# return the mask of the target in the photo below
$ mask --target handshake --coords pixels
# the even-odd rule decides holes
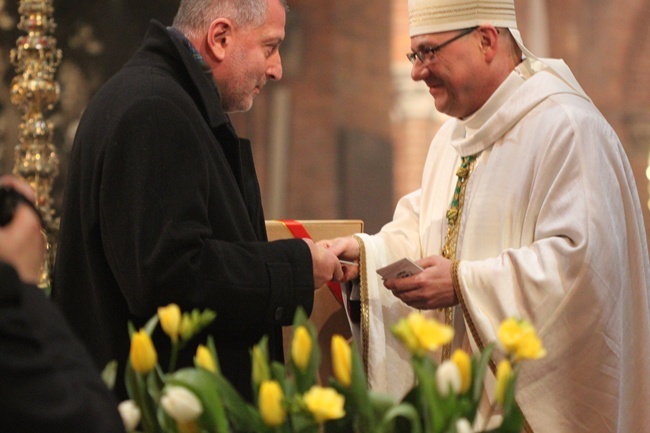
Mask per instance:
[[[330,281],[344,282],[352,280],[359,276],[359,269],[358,265],[359,253],[359,245],[355,238],[351,237],[341,237],[329,240],[323,240],[316,243],[309,239],[303,239],[309,246],[312,258],[314,279],[314,287],[318,288]]]

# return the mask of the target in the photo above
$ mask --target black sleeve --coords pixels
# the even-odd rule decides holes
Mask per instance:
[[[22,284],[13,268],[0,262],[0,389],[4,395],[0,402],[0,431],[13,433],[44,432],[56,433],[85,432],[109,433],[124,432],[116,401],[95,370],[86,351],[74,337],[54,304],[36,287]]]

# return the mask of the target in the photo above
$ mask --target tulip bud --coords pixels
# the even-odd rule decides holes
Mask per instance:
[[[351,382],[352,368],[352,363],[351,365],[352,357],[351,348],[345,339],[339,335],[333,335],[331,342],[331,348],[333,372],[336,379],[344,386],[350,386]]]
[[[158,315],[162,329],[169,336],[173,342],[177,341],[179,336],[181,320],[181,312],[179,306],[173,303],[163,307],[158,307]]]
[[[286,410],[283,405],[284,399],[284,395],[282,389],[277,381],[270,381],[266,380],[261,383],[259,394],[259,406],[260,414],[265,424],[272,427],[276,427],[282,425],[286,418]]]
[[[197,419],[203,413],[203,407],[201,402],[196,395],[183,386],[166,386],[163,391],[163,395],[160,400],[160,404],[168,415],[178,423],[188,423]]]
[[[508,318],[501,323],[498,332],[498,336],[499,340],[505,349],[507,353],[513,353],[516,351],[517,345],[519,341],[521,330],[519,324],[516,319],[512,318]]]
[[[457,433],[472,433],[474,432],[472,427],[469,421],[465,418],[461,418],[456,421],[456,429]]]
[[[133,334],[131,342],[130,353],[130,359],[133,369],[138,372],[144,374],[153,370],[157,362],[157,355],[151,339],[144,329],[141,330]]]
[[[436,371],[436,384],[439,395],[443,397],[447,397],[451,391],[455,394],[459,393],[461,386],[461,378],[459,370],[457,366],[454,362],[448,360],[439,365]]]
[[[498,363],[496,378],[497,382],[495,392],[495,399],[499,404],[503,405],[505,399],[505,395],[511,380],[512,372],[512,367],[510,363],[506,358]]]
[[[471,364],[471,360],[468,354],[464,350],[458,349],[454,351],[450,359],[455,363],[458,368],[461,378],[461,382],[460,393],[465,393],[469,388],[471,384],[472,374]]]
[[[270,371],[267,358],[264,351],[260,345],[255,345],[252,350],[252,378],[254,385],[258,386],[265,381],[270,380]]]
[[[126,400],[119,403],[118,409],[126,431],[127,433],[133,432],[140,422],[141,416],[141,412],[139,408],[133,400]]]
[[[300,370],[304,371],[307,367],[311,356],[312,344],[312,340],[308,330],[303,326],[298,326],[295,330],[293,337],[291,348],[291,353],[294,363]]]
[[[314,418],[316,422],[321,423],[330,420],[339,419],[345,416],[344,406],[345,402],[345,398],[341,395],[331,388],[325,388],[315,385],[302,397],[307,408]]]
[[[217,371],[216,363],[210,351],[206,346],[202,345],[198,345],[196,353],[195,361],[198,366],[215,374]]]
[[[179,328],[179,333],[182,340],[185,341],[191,339],[195,332],[195,328],[194,323],[192,320],[191,315],[187,314],[183,314],[181,320]]]

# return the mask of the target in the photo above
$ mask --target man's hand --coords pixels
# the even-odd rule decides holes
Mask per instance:
[[[19,203],[12,219],[8,224],[0,228],[0,259],[14,267],[23,282],[37,284],[40,279],[42,267],[44,263],[46,243],[41,230],[41,225],[39,217],[30,206],[24,203]],[[0,180],[0,185],[11,186],[30,200],[34,200],[34,192],[27,183],[13,176],[2,176]]]
[[[417,263],[425,269],[414,276],[403,278],[389,279],[384,282],[385,287],[406,304],[410,306],[421,310],[442,308],[456,305],[458,302],[453,286],[451,271],[451,267],[452,261],[443,257],[434,255],[420,260]]]
[[[358,266],[350,265],[343,265],[343,276],[341,281],[346,282],[358,278],[359,274],[359,265],[360,249],[359,242],[353,237],[350,236],[346,237],[341,237],[329,240],[322,240],[316,244],[329,250],[336,256],[341,259],[355,262]]]
[[[321,287],[329,281],[340,281],[343,276],[341,265],[336,255],[321,246],[316,244],[310,239],[303,239],[309,247],[311,253],[313,266],[314,284],[315,290]]]

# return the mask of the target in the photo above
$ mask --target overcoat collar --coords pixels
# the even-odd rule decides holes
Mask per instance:
[[[155,20],[151,20],[145,39],[165,50],[167,55],[182,63],[195,89],[198,96],[197,100],[208,124],[214,130],[225,124],[230,124],[229,118],[222,108],[220,97],[218,92],[205,74],[198,62],[180,38],[169,32],[162,24]],[[170,50],[169,41],[173,44],[175,50]]]

